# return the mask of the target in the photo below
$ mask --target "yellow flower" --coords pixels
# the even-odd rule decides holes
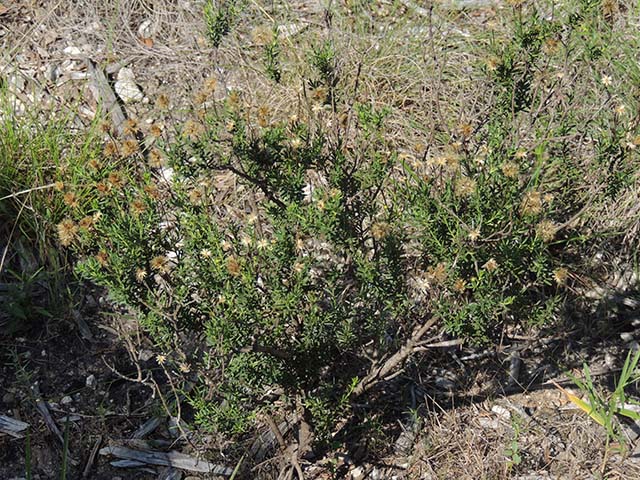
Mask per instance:
[[[603,75],[601,78],[601,82],[604,86],[608,87],[612,85],[613,81],[611,76],[607,75]]]
[[[163,365],[164,365],[167,359],[166,355],[162,354],[158,354],[157,356],[156,354],[156,360],[158,364]]]
[[[78,227],[73,220],[67,218],[57,225],[58,236],[61,244],[64,246],[68,246],[76,239],[78,232]]]
[[[185,362],[181,362],[179,365],[179,368],[182,373],[189,373],[191,370],[191,368],[189,364]]]
[[[210,258],[212,255],[212,253],[210,249],[201,249],[199,253],[201,257],[206,258]]]

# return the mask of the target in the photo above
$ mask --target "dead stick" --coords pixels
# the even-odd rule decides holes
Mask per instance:
[[[432,317],[416,331],[400,350],[390,357],[381,365],[377,366],[373,366],[370,372],[357,386],[350,397],[355,398],[361,395],[371,389],[387,376],[394,368],[406,360],[413,352],[416,346],[427,332],[437,321],[438,317]]]
[[[99,448],[102,442],[102,435],[99,435],[93,447],[82,474],[82,478],[87,478],[92,467],[95,461],[96,456]]]

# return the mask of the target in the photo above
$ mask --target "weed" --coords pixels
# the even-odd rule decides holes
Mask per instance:
[[[214,48],[218,48],[221,44],[222,40],[231,30],[232,25],[240,9],[238,0],[207,0],[204,6],[204,16],[206,24],[208,37],[210,42]]]
[[[581,391],[588,399],[588,403],[557,385],[556,386],[564,392],[568,399],[585,412],[596,422],[604,428],[607,436],[607,450],[612,441],[616,441],[622,450],[626,450],[626,439],[618,419],[619,415],[629,418],[634,421],[640,420],[640,413],[627,407],[640,405],[637,401],[630,399],[626,393],[626,389],[640,380],[640,374],[638,370],[638,363],[640,359],[640,350],[634,353],[630,351],[627,355],[613,392],[607,395],[598,391],[594,385],[590,370],[586,362],[583,366],[584,380],[569,373],[567,374]]]

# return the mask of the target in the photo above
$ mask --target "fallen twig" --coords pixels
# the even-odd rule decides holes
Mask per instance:
[[[99,453],[102,455],[112,455],[123,459],[146,464],[155,465],[166,466],[189,471],[204,473],[210,473],[217,475],[230,476],[234,470],[231,468],[210,463],[204,460],[174,451],[167,452],[145,451],[135,450],[120,446],[111,446],[100,449]]]

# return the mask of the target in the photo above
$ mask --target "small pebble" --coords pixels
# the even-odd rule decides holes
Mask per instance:
[[[73,401],[73,399],[69,396],[64,396],[61,400],[60,404],[65,405],[72,403]]]
[[[625,342],[630,342],[634,340],[633,334],[629,332],[624,332],[620,334],[620,338]]]
[[[95,375],[91,374],[86,379],[86,386],[92,389],[95,389],[97,385],[97,381]]]

